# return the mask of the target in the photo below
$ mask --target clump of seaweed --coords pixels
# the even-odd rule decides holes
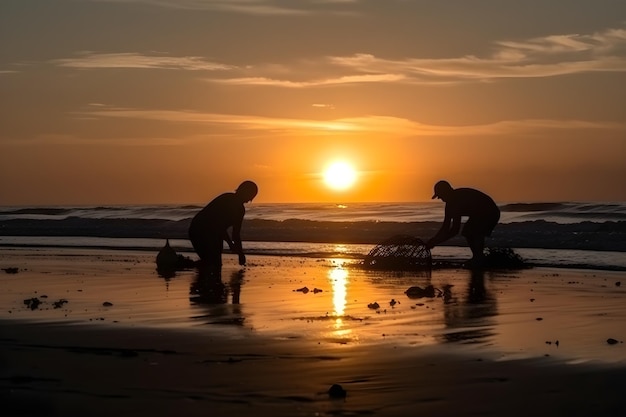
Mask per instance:
[[[408,235],[395,235],[378,244],[368,253],[363,262],[364,267],[370,269],[392,270],[396,271],[407,270],[419,270],[430,269],[432,265],[432,258],[431,253],[422,240],[416,237]]]
[[[530,267],[525,260],[511,248],[505,247],[494,247],[492,248],[487,248],[485,251],[484,266],[488,268],[505,269],[522,269]]]

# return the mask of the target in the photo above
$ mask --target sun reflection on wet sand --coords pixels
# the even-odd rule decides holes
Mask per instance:
[[[344,338],[349,337],[352,332],[351,328],[344,328],[344,322],[343,318],[347,302],[347,296],[349,280],[349,274],[347,269],[345,269],[340,265],[330,270],[328,274],[329,281],[332,289],[332,296],[334,312],[333,313],[334,317],[333,336],[337,338]]]
[[[334,315],[340,317],[344,315],[346,304],[346,300],[348,281],[348,271],[341,266],[331,269],[329,272],[329,279],[333,293],[333,299]]]

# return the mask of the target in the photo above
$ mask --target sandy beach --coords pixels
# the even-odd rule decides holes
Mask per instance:
[[[550,268],[473,272],[455,267],[416,273],[388,273],[358,269],[353,260],[258,256],[250,256],[245,270],[238,267],[231,256],[226,256],[221,281],[206,281],[194,268],[164,278],[156,272],[153,253],[137,251],[2,248],[0,252],[0,381],[3,416],[153,415],[382,416],[505,416],[624,416],[623,383],[626,377],[626,285],[623,272]],[[405,293],[411,287],[426,288],[431,285],[435,292],[412,298]],[[335,398],[327,393],[332,384],[340,384],[347,395]]]

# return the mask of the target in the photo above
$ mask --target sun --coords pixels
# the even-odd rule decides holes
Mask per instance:
[[[327,186],[335,190],[345,190],[351,187],[355,182],[357,178],[356,172],[352,166],[345,162],[341,161],[331,163],[325,170],[323,176]]]

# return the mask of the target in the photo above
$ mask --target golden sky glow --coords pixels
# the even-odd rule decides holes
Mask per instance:
[[[202,203],[250,178],[259,184],[258,202],[426,201],[432,194],[432,186],[438,179],[447,179],[455,186],[472,186],[488,192],[498,201],[626,201],[626,1],[503,1],[353,0],[234,1],[214,0],[40,0],[0,2],[0,205]],[[354,183],[339,192],[325,181],[324,168],[339,159],[351,164],[357,173]]]

